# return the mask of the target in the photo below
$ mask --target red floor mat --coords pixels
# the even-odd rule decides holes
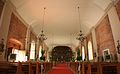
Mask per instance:
[[[53,67],[53,69],[47,74],[74,74],[67,66],[66,64],[59,64],[57,65],[55,66],[57,67]]]

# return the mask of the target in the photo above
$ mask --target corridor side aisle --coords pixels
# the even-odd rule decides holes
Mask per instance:
[[[58,64],[54,67],[53,68],[48,74],[75,74],[68,68],[67,64]]]

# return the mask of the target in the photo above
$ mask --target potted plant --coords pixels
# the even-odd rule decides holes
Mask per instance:
[[[45,61],[45,55],[44,57],[45,50],[41,50],[42,57],[41,55],[40,60]]]
[[[82,60],[82,56],[78,55],[80,56],[77,56],[77,61],[81,61]]]
[[[80,49],[78,49],[77,52],[77,61],[81,61],[82,60],[82,56],[80,56]]]

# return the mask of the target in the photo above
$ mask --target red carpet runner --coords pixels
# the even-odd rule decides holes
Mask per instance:
[[[57,66],[53,67],[53,69],[47,74],[74,74],[67,66],[66,64],[58,64]]]

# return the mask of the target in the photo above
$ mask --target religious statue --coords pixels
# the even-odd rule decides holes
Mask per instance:
[[[4,50],[4,39],[1,39],[0,46],[0,52],[3,52]]]
[[[117,48],[118,50],[118,54],[120,54],[120,44],[118,39],[117,43],[118,42]]]

